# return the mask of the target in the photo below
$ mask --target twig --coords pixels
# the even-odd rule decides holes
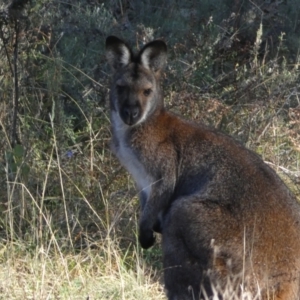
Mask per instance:
[[[13,76],[14,72],[12,66],[10,58],[6,45],[6,38],[5,40],[2,28],[2,22],[0,25],[1,25],[0,28],[0,39],[2,40],[4,49],[6,54],[6,56],[8,60],[9,65],[12,76]]]
[[[17,126],[17,118],[18,112],[19,98],[19,94],[18,73],[18,62],[17,64],[18,58],[18,44],[19,26],[19,22],[16,18],[15,21],[15,28],[14,26],[15,32],[14,55],[14,59],[13,63],[14,71],[13,73],[14,77],[14,83],[13,104],[13,110],[12,121],[11,142],[11,146],[13,149],[15,145],[18,140],[16,128]]]
[[[298,171],[292,171],[286,168],[275,164],[268,161],[263,161],[267,164],[275,167],[278,168],[286,174],[291,175],[297,178],[300,176],[300,172]]]

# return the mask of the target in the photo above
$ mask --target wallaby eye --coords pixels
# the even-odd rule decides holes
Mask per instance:
[[[143,93],[144,95],[145,96],[149,96],[151,94],[152,90],[150,89],[146,89],[146,91],[145,89]]]

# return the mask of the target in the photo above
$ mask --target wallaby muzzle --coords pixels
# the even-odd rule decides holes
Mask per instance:
[[[141,109],[139,104],[137,103],[133,105],[127,104],[126,104],[122,107],[120,111],[120,115],[124,123],[130,126],[131,126],[137,123],[139,120],[141,116]]]

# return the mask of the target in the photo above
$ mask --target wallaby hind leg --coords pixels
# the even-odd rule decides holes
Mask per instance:
[[[203,291],[205,291],[207,298],[213,296],[211,284],[226,285],[227,277],[233,271],[239,272],[242,267],[242,254],[239,248],[244,244],[238,228],[237,222],[228,209],[219,206],[217,202],[202,199],[199,197],[192,196],[175,200],[166,217],[163,229],[163,245],[164,265],[165,285],[168,292],[169,300],[186,299],[204,299]],[[232,261],[231,256],[235,256],[235,261]],[[222,244],[222,248],[217,247]]]
[[[189,250],[185,247],[183,239],[178,238],[178,239],[174,236],[170,239],[166,238],[164,242],[164,268],[165,286],[167,290],[167,295],[169,300],[189,300],[200,299],[200,285],[203,280],[202,274],[203,268],[197,262],[189,252]]]

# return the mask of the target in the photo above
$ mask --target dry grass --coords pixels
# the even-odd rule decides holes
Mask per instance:
[[[40,247],[29,252],[24,245],[8,243],[1,245],[1,261],[0,282],[1,299],[165,299],[161,286],[156,282],[147,274],[145,265],[140,260],[136,253],[130,255],[136,255],[136,261],[134,269],[128,269],[124,264],[124,257],[113,242],[104,241],[99,250],[91,250],[83,251],[77,254],[71,254],[62,253],[58,248],[56,252],[51,250],[51,245],[48,247]]]

